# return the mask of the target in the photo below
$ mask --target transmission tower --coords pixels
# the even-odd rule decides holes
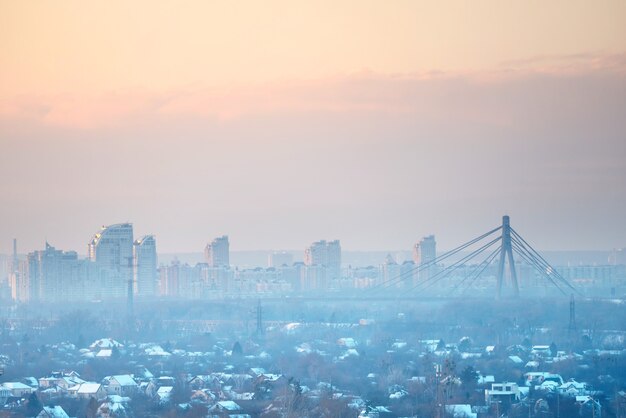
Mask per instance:
[[[569,305],[569,319],[568,334],[572,334],[576,331],[575,306],[575,301],[574,296],[572,293]]]
[[[519,289],[513,254],[511,239],[511,234],[510,219],[508,215],[502,217],[502,226],[501,231],[502,235],[499,265],[497,280],[497,298],[499,299],[501,295],[504,278],[505,264],[506,259],[508,256],[508,264],[513,290],[513,296],[517,298],[519,295]]]

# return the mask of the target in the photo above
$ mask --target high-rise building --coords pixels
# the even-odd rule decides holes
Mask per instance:
[[[400,267],[393,257],[389,254],[387,254],[385,261],[381,266],[380,271],[381,269],[382,282],[391,287],[400,287],[402,283],[400,273]]]
[[[229,243],[228,236],[224,235],[215,239],[205,247],[205,259],[209,267],[230,267],[229,254]]]
[[[103,296],[118,297],[126,295],[127,288],[133,280],[133,228],[131,223],[124,223],[107,226],[103,226],[100,231],[95,234],[88,245],[88,256],[90,260],[95,262],[98,266],[108,272],[110,281],[108,288],[109,292]]]
[[[341,273],[341,249],[339,240],[336,240],[328,242],[327,247],[327,267],[329,271],[329,277],[331,280],[336,279],[336,280],[340,279]]]
[[[7,275],[8,279],[8,284],[11,290],[11,298],[16,301],[25,302],[29,300],[30,292],[29,287],[29,278],[27,272],[27,263],[18,259],[17,250],[17,239],[13,239],[13,252]]]
[[[616,249],[614,248],[611,252],[608,258],[608,261],[610,265],[625,265],[626,263],[626,249],[622,248]]]
[[[434,235],[430,235],[425,237],[419,242],[420,256],[420,263],[425,263],[430,262],[436,258],[436,243]]]
[[[155,296],[157,283],[157,260],[156,241],[154,235],[148,235],[134,241],[133,249],[134,279],[134,292],[141,297],[150,297]]]
[[[9,285],[11,289],[11,296],[13,300],[21,302],[27,302],[30,298],[30,286],[28,272],[28,265],[26,261],[15,258],[13,261],[13,268],[9,276]]]
[[[418,265],[423,265],[432,262],[436,257],[436,243],[434,234],[422,238],[419,243],[415,244],[414,249],[414,254],[413,258],[415,263]],[[426,279],[431,277],[435,274],[437,267],[433,265],[430,265],[425,268],[420,270],[420,279]]]
[[[285,251],[281,251],[279,252],[275,252],[271,253],[268,257],[268,267],[272,267],[277,268],[283,266],[291,266],[293,263],[293,254]]]
[[[86,266],[87,262],[79,260],[76,252],[58,250],[46,242],[45,249],[29,253],[27,257],[29,293],[29,299],[36,301],[50,301],[77,300],[88,298],[95,290],[98,283],[94,283],[89,279],[94,277]]]
[[[325,240],[321,240],[313,243],[305,249],[304,256],[304,261],[305,265],[309,266],[318,265],[326,265],[327,261],[327,244]]]
[[[415,243],[413,247],[412,256],[413,262],[417,265],[419,265],[421,262],[421,254],[420,243],[418,242],[419,243]]]
[[[312,243],[309,247],[305,249],[304,258],[304,262],[306,266],[311,267],[316,266],[324,268],[324,282],[332,284],[331,281],[340,279],[341,275],[341,248],[339,240],[329,241],[322,240]],[[316,271],[315,275],[321,277],[322,274]],[[317,282],[322,282],[321,280],[317,280]]]

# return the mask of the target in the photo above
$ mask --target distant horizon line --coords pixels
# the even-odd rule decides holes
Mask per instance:
[[[283,252],[292,253],[300,253],[305,251],[306,247],[301,249],[231,249],[229,253],[279,253]],[[622,251],[626,250],[626,246],[621,247],[602,249],[561,249],[539,250],[537,251],[550,253],[557,252],[571,252],[602,253],[616,251]],[[404,252],[411,253],[412,249],[366,249],[362,250],[358,249],[346,249],[342,248],[341,252],[360,253],[395,253]],[[194,251],[157,251],[157,255],[161,254],[166,255],[189,254],[203,254],[203,250],[198,250]],[[80,252],[72,249],[63,249],[52,246],[53,248],[65,251],[74,251],[80,254],[84,254]],[[34,250],[26,252],[18,252],[17,255],[26,255],[31,252],[39,250]],[[437,250],[437,253],[444,253],[452,249],[445,249],[443,250]],[[4,252],[6,253],[0,253],[0,256],[10,256],[13,254]]]

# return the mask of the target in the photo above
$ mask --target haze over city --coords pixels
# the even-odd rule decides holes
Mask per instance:
[[[622,0],[581,1],[422,0],[42,1],[0,0],[0,418],[626,418],[626,3]]]

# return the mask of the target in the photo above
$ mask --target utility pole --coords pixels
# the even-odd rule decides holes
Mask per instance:
[[[256,313],[256,332],[259,336],[263,334],[263,325],[262,308],[260,298],[258,301]]]
[[[440,364],[435,364],[435,370],[436,392],[436,414],[437,418],[442,418],[441,389],[440,381],[442,376],[442,368]]]

